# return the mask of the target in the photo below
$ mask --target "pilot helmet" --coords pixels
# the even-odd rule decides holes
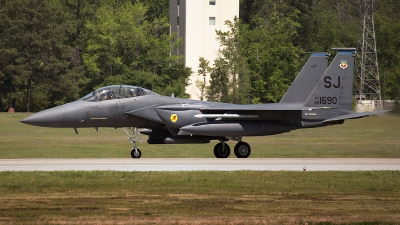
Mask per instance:
[[[100,93],[100,98],[101,100],[105,100],[108,99],[108,90],[102,90]]]
[[[129,92],[132,97],[135,97],[136,95],[136,93],[134,89],[130,89]]]

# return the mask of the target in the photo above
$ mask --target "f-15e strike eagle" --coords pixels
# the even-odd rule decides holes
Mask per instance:
[[[218,158],[228,158],[231,152],[227,140],[233,140],[238,142],[234,148],[235,155],[239,158],[248,158],[251,152],[250,145],[242,141],[244,136],[259,136],[279,134],[302,128],[312,128],[344,123],[345,119],[354,119],[385,112],[381,111],[358,113],[352,111],[352,95],[355,48],[335,48],[338,52],[328,68],[328,53],[313,53],[279,103],[243,105],[185,99],[163,96],[141,87],[125,85],[113,85],[97,89],[77,101],[42,111],[25,118],[20,122],[36,126],[72,128],[77,132],[77,128],[97,127],[131,127],[135,137],[130,136],[131,141],[134,145],[131,151],[132,158],[141,158],[141,152],[136,145],[137,128],[143,128],[140,133],[148,135],[148,144],[174,144],[209,143],[211,139],[220,141],[214,148],[214,155]]]

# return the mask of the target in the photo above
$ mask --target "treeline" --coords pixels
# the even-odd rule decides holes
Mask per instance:
[[[43,0],[0,0],[0,112],[12,107],[19,111],[36,111],[75,100],[97,87],[120,83],[141,86],[165,95],[173,93],[180,97],[189,97],[184,92],[191,70],[183,66],[183,56],[169,53],[180,46],[181,41],[169,33],[169,0]],[[334,47],[357,47],[360,33],[360,11],[359,0],[240,0],[240,18],[227,22],[230,28],[229,32],[218,32],[222,50],[219,58],[213,62],[199,61],[201,74],[210,74],[211,78],[208,88],[199,81],[198,87],[202,89],[203,97],[215,101],[246,103],[276,102],[280,99],[308,57],[304,52],[311,51],[327,51]],[[400,68],[399,59],[400,40],[397,36],[400,32],[400,2],[395,0],[383,0],[374,2],[374,13],[380,75],[385,77],[383,90],[387,99],[400,100]]]
[[[220,51],[221,57],[214,62],[200,61],[200,72],[208,71],[211,76],[210,86],[205,88],[206,97],[211,100],[239,103],[250,103],[275,102],[279,101],[309,56],[303,52],[330,51],[332,60],[336,53],[330,50],[334,47],[359,47],[358,41],[361,35],[360,0],[288,0],[284,1],[274,0],[240,0],[240,19],[228,23],[230,32],[218,32],[220,42],[223,47]],[[400,34],[400,1],[392,0],[374,1],[374,12],[376,39],[381,85],[381,92],[386,99],[400,100],[400,38],[396,37]],[[355,82],[359,82],[355,74]],[[355,87],[354,93],[358,92]]]
[[[113,84],[127,84],[138,85],[155,91],[161,94],[168,94],[174,92],[176,96],[186,97],[184,91],[187,78],[190,74],[190,69],[183,67],[182,56],[171,56],[170,52],[182,42],[169,35],[168,0],[149,0],[143,1],[109,0],[0,0],[0,95],[1,111],[13,106],[18,111],[36,111],[75,100],[98,87]]]

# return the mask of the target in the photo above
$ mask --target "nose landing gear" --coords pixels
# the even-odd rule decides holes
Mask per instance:
[[[142,153],[141,152],[138,148],[132,148],[131,153],[131,157],[134,158],[140,158]]]
[[[136,138],[138,135],[140,143],[142,143],[142,140],[137,128],[135,127],[136,128],[129,127],[131,128],[127,128],[132,130],[134,136],[132,137],[126,129],[124,127],[123,129],[127,135],[128,135],[130,139],[130,143],[134,144],[133,145],[133,148],[131,150],[131,157],[134,158],[140,158],[142,154],[140,150],[137,147],[136,142]]]

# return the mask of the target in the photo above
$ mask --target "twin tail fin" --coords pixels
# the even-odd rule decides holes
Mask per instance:
[[[304,106],[309,107],[338,108],[352,110],[352,100],[354,61],[354,57],[356,52],[356,48],[335,48],[332,50],[337,50],[338,52],[334,59],[320,79],[315,87],[305,102]]]
[[[326,70],[328,66],[328,61],[329,53],[325,52],[316,52],[312,53],[310,57],[289,88],[279,103],[293,103],[297,102],[300,103],[304,103],[318,82],[319,80]]]

